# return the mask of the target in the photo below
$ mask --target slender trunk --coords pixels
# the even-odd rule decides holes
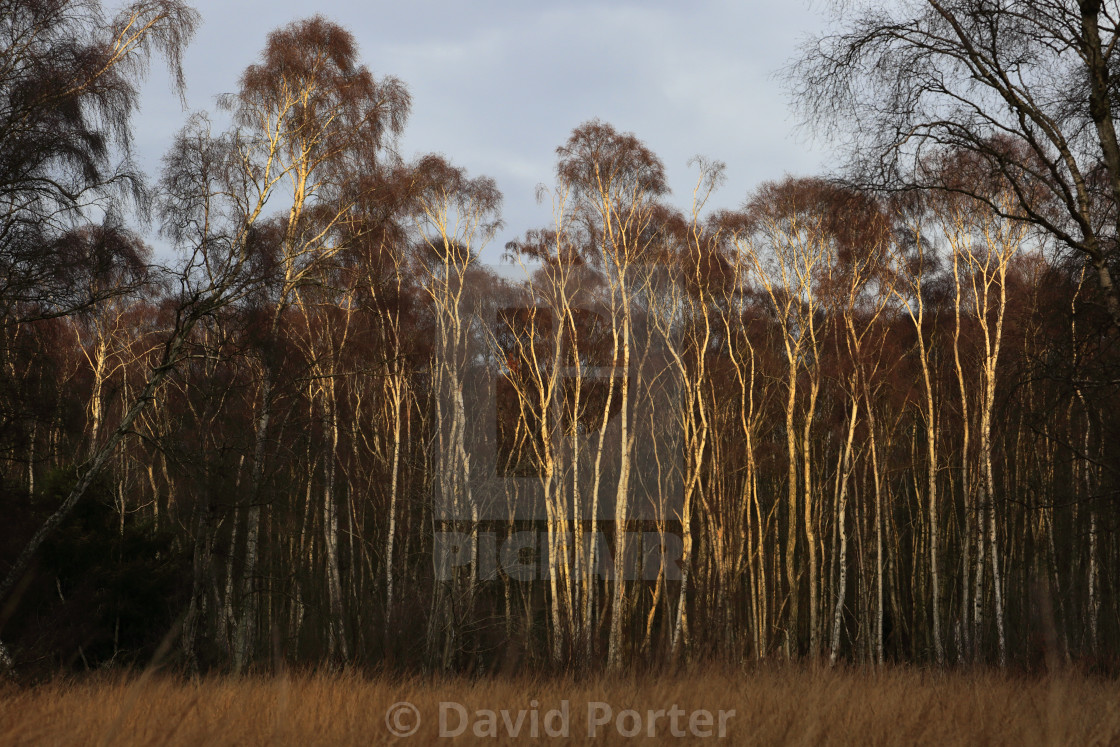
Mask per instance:
[[[1096,129],[1097,137],[1106,166],[1114,203],[1120,203],[1120,147],[1113,117],[1113,101],[1115,82],[1111,79],[1110,56],[1105,49],[1100,35],[1099,16],[1102,11],[1102,0],[1079,0],[1081,33],[1084,40],[1081,51],[1087,70],[1087,81],[1089,85],[1089,113]],[[1098,277],[1099,284],[1104,294],[1114,333],[1120,330],[1120,290],[1114,285],[1108,259],[1094,236],[1090,242],[1090,256]],[[1120,217],[1114,217],[1115,222],[1120,226]]]
[[[839,575],[837,584],[836,601],[833,613],[830,663],[835,664],[839,655],[842,618],[845,603],[848,571],[847,552],[848,539],[846,521],[848,484],[851,468],[851,458],[858,413],[858,402],[854,396],[851,399],[851,411],[847,439],[845,444],[839,478],[839,495],[836,521],[839,535]]]
[[[402,383],[399,372],[395,372],[390,377],[390,399],[393,409],[392,421],[393,449],[390,482],[390,494],[385,566],[386,592],[385,625],[386,647],[387,651],[392,637],[392,626],[394,603],[394,594],[393,581],[395,576],[394,561],[394,548],[396,536],[398,492],[400,468],[402,405]]]
[[[329,376],[324,391],[327,425],[330,436],[330,448],[325,460],[325,482],[323,496],[323,526],[327,573],[329,607],[328,634],[328,659],[333,660],[337,652],[343,661],[349,659],[349,648],[346,634],[339,566],[337,499],[336,494],[336,465],[338,458],[339,432],[335,399],[334,378]]]
[[[630,407],[629,396],[630,344],[630,309],[626,307],[627,300],[624,296],[623,303],[622,348],[619,427],[620,431],[620,468],[615,497],[615,542],[612,607],[608,643],[608,667],[613,670],[621,669],[623,663],[624,629],[628,617],[627,572],[627,537],[626,524],[629,512],[630,450],[629,411]]]
[[[270,365],[265,363],[261,388],[261,407],[256,423],[254,438],[254,453],[249,492],[250,500],[246,513],[246,540],[240,592],[242,607],[235,634],[233,657],[233,671],[240,674],[248,663],[254,641],[258,599],[256,584],[259,549],[260,515],[261,501],[263,497],[263,484],[265,447],[272,406],[272,373]]]
[[[926,391],[927,437],[927,487],[929,527],[929,544],[931,579],[931,599],[932,633],[936,660],[939,665],[944,664],[945,656],[941,625],[940,571],[938,554],[939,548],[939,524],[937,478],[936,429],[932,385],[928,366],[923,345],[922,365]]]
[[[806,542],[809,565],[809,599],[810,607],[809,630],[809,653],[811,661],[815,663],[820,651],[820,622],[819,618],[820,594],[820,558],[818,552],[814,492],[812,472],[811,428],[820,387],[819,378],[815,370],[810,388],[810,396],[802,431],[803,503]]]
[[[788,351],[789,356],[788,387],[785,417],[787,457],[787,515],[788,519],[785,564],[789,610],[789,617],[785,635],[785,651],[787,659],[793,658],[798,652],[798,604],[799,600],[798,573],[796,563],[796,550],[799,531],[797,524],[798,508],[798,486],[797,447],[795,431],[795,415],[797,380],[797,357]]]

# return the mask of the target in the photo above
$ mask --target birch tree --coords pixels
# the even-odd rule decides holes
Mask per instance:
[[[276,272],[260,302],[267,316],[262,345],[262,374],[257,407],[241,589],[242,609],[237,629],[234,670],[241,671],[250,659],[257,613],[256,583],[261,509],[268,501],[263,492],[267,440],[272,412],[276,371],[273,356],[283,318],[297,288],[313,274],[317,265],[343,249],[348,235],[341,229],[363,193],[379,185],[368,173],[378,165],[382,149],[402,130],[409,106],[409,95],[397,79],[377,80],[365,66],[359,64],[352,34],[318,16],[291,24],[270,34],[260,63],[249,66],[241,77],[239,93],[222,98],[221,104],[232,113],[238,128],[238,149],[248,190],[269,197],[284,181],[289,185],[287,216],[278,226],[274,247],[262,247],[262,252],[271,252]]]

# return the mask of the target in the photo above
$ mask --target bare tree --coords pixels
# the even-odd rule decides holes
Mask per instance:
[[[84,220],[90,209],[111,212],[107,198],[123,194],[144,200],[142,181],[132,169],[113,167],[113,155],[128,152],[131,114],[135,111],[139,79],[154,52],[167,59],[177,88],[182,89],[181,55],[197,24],[197,13],[178,0],[141,0],[124,7],[115,17],[107,18],[98,1],[9,0],[0,4],[3,29],[0,54],[0,295],[5,321],[62,315],[97,302],[102,295],[121,293],[120,288],[83,282],[106,267],[79,262],[71,248],[77,242],[57,240],[67,229]],[[43,540],[68,514],[112,452],[103,448],[93,451],[76,488],[33,537],[0,584],[0,603],[5,601]],[[129,242],[101,242],[107,263],[114,264],[114,250],[135,249]],[[11,658],[0,642],[0,666],[10,664]],[[140,410],[159,382],[143,389]],[[129,425],[140,411],[133,406],[126,415]],[[173,360],[178,350],[168,346],[165,362]],[[113,434],[108,443],[115,447],[122,434]]]
[[[460,642],[460,626],[473,612],[473,602],[477,590],[478,554],[478,528],[481,502],[488,498],[472,493],[471,433],[472,423],[468,423],[469,374],[477,344],[471,344],[483,322],[478,307],[478,273],[471,283],[478,252],[491,238],[500,225],[501,195],[492,179],[484,177],[469,178],[465,171],[436,156],[427,156],[415,168],[417,210],[414,218],[420,237],[415,253],[424,293],[431,302],[435,326],[435,347],[431,376],[434,399],[434,474],[439,483],[439,507],[432,513],[433,527],[450,519],[471,520],[471,576],[463,582],[452,578],[438,578],[428,623],[427,642],[429,659],[441,669],[449,669]],[[435,564],[448,561],[434,554]]]
[[[262,252],[272,254],[275,271],[259,301],[267,310],[268,320],[262,348],[263,363],[246,529],[245,560],[241,586],[242,610],[238,626],[234,666],[239,672],[249,660],[256,620],[257,602],[256,580],[266,441],[272,412],[276,370],[273,357],[284,313],[298,287],[314,274],[317,265],[342,250],[348,237],[343,229],[352,211],[365,192],[381,185],[368,174],[377,167],[380,151],[402,130],[410,102],[404,87],[392,77],[379,82],[368,69],[358,63],[356,43],[350,33],[318,16],[289,25],[270,34],[260,63],[245,69],[238,94],[223,97],[221,104],[232,112],[239,128],[237,141],[247,186],[254,194],[270,196],[280,181],[290,185],[288,214],[272,238],[261,234]],[[324,509],[333,515],[333,503],[329,498]],[[335,599],[331,607],[338,609],[342,601]]]
[[[994,4],[985,0],[928,0],[907,3],[835,4],[840,30],[809,41],[787,73],[794,99],[810,126],[844,143],[852,176],[869,185],[945,190],[937,175],[918,167],[921,162],[949,149],[975,153],[980,163],[1006,180],[1011,201],[996,200],[973,182],[959,182],[950,188],[979,200],[1004,217],[1024,221],[1054,237],[1092,265],[1115,329],[1120,328],[1120,291],[1112,278],[1120,229],[1120,151],[1114,113],[1120,6],[1109,0],[1048,0]],[[1045,200],[1036,198],[1039,185],[1045,190]]]
[[[198,22],[198,14],[179,0],[138,0],[109,18],[97,0],[6,0],[0,4],[3,25],[0,34],[0,301],[6,307],[6,318],[55,316],[95,303],[102,295],[122,292],[112,285],[92,286],[85,281],[91,271],[63,234],[93,218],[109,215],[108,228],[119,226],[120,204],[132,203],[144,209],[149,202],[142,178],[130,162],[131,116],[137,108],[139,81],[154,53],[166,58],[177,90],[182,90],[181,55]],[[128,242],[106,242],[102,249],[126,249]],[[112,253],[102,253],[101,261],[112,261]],[[13,304],[21,304],[22,311],[13,315]]]

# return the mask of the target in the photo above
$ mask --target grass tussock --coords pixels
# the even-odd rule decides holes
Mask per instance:
[[[949,673],[907,669],[811,671],[789,668],[738,673],[694,672],[672,677],[601,678],[582,682],[560,679],[372,679],[349,673],[247,678],[218,677],[189,682],[161,677],[91,678],[0,690],[0,744],[249,745],[278,744],[390,744],[477,743],[620,744],[649,743],[650,732],[663,742],[675,744],[929,744],[1085,745],[1120,743],[1120,682],[1070,673],[1035,679],[991,672]],[[422,716],[418,732],[407,738],[393,737],[386,724],[386,709],[402,700],[414,704]],[[440,702],[459,703],[469,715],[462,736],[440,738]],[[549,710],[559,710],[567,700],[567,736],[549,738],[543,723]],[[712,737],[698,737],[690,732],[689,715],[703,709],[713,714]],[[612,718],[589,738],[588,703],[609,704]],[[641,732],[631,739],[620,732],[615,717],[628,708],[639,713]],[[648,713],[675,706],[685,712],[676,725],[686,736],[674,737],[669,717]],[[498,738],[476,737],[474,728],[488,729],[482,709],[495,711]],[[726,720],[727,734],[720,740],[714,724],[720,710],[736,712]],[[518,736],[510,738],[501,708],[515,727],[520,709],[526,710]],[[459,714],[448,711],[446,728],[460,727]],[[555,714],[550,725],[559,732],[565,720]],[[635,727],[632,717],[622,722],[622,733]]]

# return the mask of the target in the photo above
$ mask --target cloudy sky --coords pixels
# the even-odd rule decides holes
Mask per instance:
[[[695,176],[688,159],[698,154],[727,163],[727,182],[710,204],[726,208],[740,204],[749,191],[765,180],[820,172],[829,165],[824,148],[798,131],[776,72],[791,59],[804,35],[821,30],[826,20],[809,0],[694,0],[688,4],[669,0],[555,0],[547,4],[524,0],[407,0],[403,2],[324,2],[315,7],[290,0],[194,0],[204,20],[184,60],[189,108],[213,110],[215,95],[235,90],[239,73],[259,55],[269,30],[317,11],[354,32],[365,64],[378,76],[395,75],[408,85],[414,104],[401,149],[405,157],[437,151],[473,173],[493,176],[504,194],[505,227],[483,257],[497,263],[504,242],[551,220],[550,208],[536,204],[536,185],[552,183],[556,149],[581,122],[597,117],[640,137],[666,164],[676,205],[688,207]],[[167,75],[153,65],[136,128],[137,155],[151,175],[187,115],[169,89]]]

